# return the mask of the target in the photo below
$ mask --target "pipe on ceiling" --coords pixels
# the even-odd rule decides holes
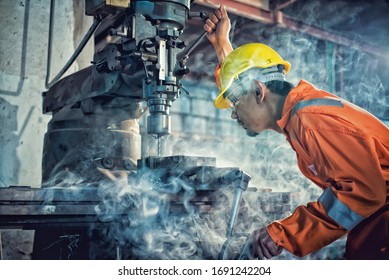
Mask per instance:
[[[330,32],[296,20],[288,16],[284,13],[281,10],[299,0],[290,0],[274,6],[276,7],[270,7],[269,12],[263,8],[270,2],[266,0],[257,2],[257,4],[257,5],[249,4],[245,2],[237,0],[196,0],[195,3],[205,6],[216,8],[223,4],[228,11],[255,21],[258,21],[265,24],[274,25],[283,28],[308,34],[319,39],[332,42],[336,44],[358,49],[364,52],[380,57],[388,58],[387,52],[381,48],[359,41],[356,39],[351,39],[336,33],[335,31]],[[258,5],[261,2],[264,2],[264,6]]]

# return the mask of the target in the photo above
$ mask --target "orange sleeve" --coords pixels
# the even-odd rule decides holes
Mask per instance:
[[[328,245],[343,236],[347,231],[337,224],[327,216],[325,209],[319,202],[312,202],[305,206],[298,206],[292,215],[280,221],[276,221],[267,226],[267,231],[275,243],[279,246],[283,247],[290,252],[298,257],[302,257]]]
[[[339,238],[356,224],[348,223],[348,219],[358,218],[354,222],[367,217],[386,204],[386,186],[374,144],[374,140],[354,133],[347,124],[341,125],[336,119],[329,117],[321,117],[320,119],[316,116],[314,120],[327,122],[325,126],[327,129],[305,129],[301,126],[298,140],[304,144],[317,171],[320,178],[327,178],[323,184],[324,192],[318,201],[309,203],[305,206],[299,206],[290,217],[283,220],[274,222],[266,227],[275,242],[297,256],[304,256],[325,246]],[[329,195],[335,203],[328,203],[322,198]],[[341,209],[334,207],[341,205]],[[348,212],[344,212],[345,208]]]

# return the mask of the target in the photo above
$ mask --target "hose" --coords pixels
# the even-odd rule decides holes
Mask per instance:
[[[55,0],[51,0],[49,28],[48,48],[47,67],[46,77],[45,84],[47,90],[49,88],[58,81],[74,62],[85,46],[101,22],[103,18],[100,16],[95,16],[93,22],[91,26],[68,61],[60,71],[54,78],[50,83],[49,79],[51,68],[51,64],[52,44],[54,15],[55,5]]]

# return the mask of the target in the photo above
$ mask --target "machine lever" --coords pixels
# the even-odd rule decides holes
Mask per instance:
[[[185,64],[193,50],[194,50],[207,34],[207,31],[204,31],[192,44],[186,51],[180,60],[181,67],[184,67]],[[189,12],[189,18],[198,17],[199,17],[205,21],[208,17],[207,13],[203,11],[199,11],[201,12]]]
[[[186,64],[186,62],[188,59],[190,54],[198,45],[203,39],[206,36],[207,32],[208,31],[204,31],[192,44],[186,51],[182,58],[180,59],[180,63],[182,67]]]

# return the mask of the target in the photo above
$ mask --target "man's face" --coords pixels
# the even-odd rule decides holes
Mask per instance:
[[[232,111],[231,118],[236,119],[239,125],[240,125],[245,129],[248,136],[253,137],[257,136],[259,133],[268,128],[269,120],[270,120],[268,108],[265,106],[263,101],[258,104],[256,99],[256,95],[254,90],[250,90],[247,94],[239,98],[238,102],[232,103],[231,104]]]

